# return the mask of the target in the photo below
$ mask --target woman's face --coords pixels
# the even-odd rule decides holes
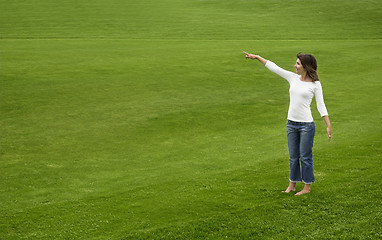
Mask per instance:
[[[294,66],[296,69],[296,73],[300,75],[303,75],[301,74],[305,71],[301,63],[300,59],[297,59],[296,64]]]

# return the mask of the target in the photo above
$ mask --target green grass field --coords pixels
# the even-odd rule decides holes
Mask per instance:
[[[382,0],[265,1],[255,0],[107,0],[25,1],[0,0],[0,135],[1,139],[0,180],[0,239],[378,239],[382,238],[382,98],[381,60],[382,39]],[[269,71],[258,62],[244,59],[243,50],[261,55],[292,71],[296,53],[302,51],[316,55],[326,104],[333,127],[333,141],[328,143],[324,124],[313,102],[312,110],[317,126],[314,150],[316,182],[310,194],[299,196],[281,193],[288,185],[289,167],[285,126],[289,100],[287,82]]]

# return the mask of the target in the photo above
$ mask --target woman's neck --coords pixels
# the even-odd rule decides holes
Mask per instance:
[[[304,72],[301,76],[301,81],[308,82],[313,82],[313,80],[308,76],[306,72]]]

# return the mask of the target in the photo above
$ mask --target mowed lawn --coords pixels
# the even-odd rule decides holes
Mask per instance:
[[[381,28],[382,1],[335,1],[175,0],[110,0],[52,2],[47,0],[31,1],[0,0],[0,239],[377,239],[382,238],[382,165]],[[265,68],[261,63],[244,58],[243,50],[259,54],[292,72],[296,54],[301,51],[314,54],[319,62],[318,70],[333,128],[332,142],[328,143],[324,124],[313,101],[312,111],[317,126],[314,151],[316,181],[310,194],[299,196],[280,193],[288,185],[289,165],[285,126],[289,101],[288,83]]]

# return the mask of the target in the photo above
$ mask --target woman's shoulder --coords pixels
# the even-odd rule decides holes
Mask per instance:
[[[322,87],[321,82],[317,80],[317,81],[312,82],[313,86],[313,90],[316,91],[322,92],[320,91],[322,91]]]

